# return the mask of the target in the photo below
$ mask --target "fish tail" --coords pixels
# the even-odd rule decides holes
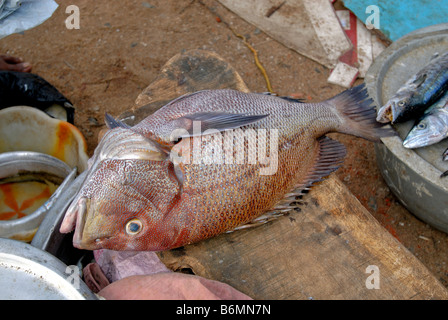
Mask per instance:
[[[337,114],[342,120],[340,126],[336,130],[336,131],[361,137],[373,141],[380,141],[380,138],[396,135],[396,132],[390,127],[376,121],[376,109],[372,106],[373,100],[369,97],[364,84],[363,84],[347,90],[328,100],[326,102],[336,109]]]

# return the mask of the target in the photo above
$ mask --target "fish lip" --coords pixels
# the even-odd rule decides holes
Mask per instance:
[[[112,236],[93,239],[84,233],[86,221],[88,220],[90,211],[88,209],[90,202],[90,198],[83,197],[78,201],[77,206],[77,213],[76,226],[72,241],[74,247],[84,250],[92,250],[101,249],[104,242],[115,237]]]
[[[443,135],[438,135],[434,134],[427,137],[427,138],[422,141],[422,138],[418,136],[412,138],[408,140],[403,141],[403,146],[406,148],[411,149],[429,146],[435,144],[439,142],[443,139]]]
[[[110,240],[116,238],[112,236],[110,237],[98,238],[93,241],[93,242],[82,238],[82,232],[80,236],[81,237],[73,237],[73,243],[74,247],[75,247],[82,250],[95,250],[102,249],[103,247],[104,242],[110,241]]]
[[[418,147],[418,142],[422,140],[421,139],[419,136],[410,136],[412,135],[412,131],[410,131],[403,141],[402,146],[408,149],[412,149]]]
[[[412,134],[410,133],[404,140],[402,144],[404,145],[402,146],[408,149],[412,149],[422,147],[427,145],[429,141],[429,139],[425,139],[421,136],[423,135],[414,135],[413,137],[409,136]]]
[[[76,222],[78,215],[78,206],[79,200],[75,199],[69,207],[66,212],[63,220],[59,229],[60,233],[64,233],[62,234],[68,233],[74,230],[76,226]]]
[[[77,248],[82,249],[84,248],[83,243],[83,232],[86,220],[87,208],[87,200],[84,196],[76,203],[77,209],[77,214],[75,227],[75,231],[73,237],[73,245]]]
[[[78,204],[81,196],[81,192],[79,189],[85,181],[87,176],[87,172],[85,171],[76,178],[73,183],[73,188],[77,188],[77,192],[74,198],[66,211],[62,222],[59,229],[60,233],[68,233],[74,230],[76,225],[76,221],[78,213]]]
[[[411,140],[407,140],[403,141],[403,147],[407,148],[408,149],[412,149],[420,147],[419,143],[418,145],[417,143],[416,145],[417,139],[409,139]]]

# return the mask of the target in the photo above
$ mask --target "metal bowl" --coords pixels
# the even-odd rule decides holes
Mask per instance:
[[[86,285],[80,278],[77,272],[76,266],[69,267],[52,255],[44,251],[29,244],[14,240],[0,238],[0,300],[62,300],[60,299],[74,300],[97,299],[96,295],[92,293]]]
[[[400,137],[386,138],[382,139],[383,144],[375,144],[375,150],[378,165],[384,179],[394,194],[407,209],[422,220],[440,230],[448,233],[448,178],[440,178],[441,174],[448,169],[448,163],[442,160],[442,153],[448,146],[448,141],[443,141],[431,146],[415,149],[407,149],[402,146],[403,140],[413,125],[415,120],[411,120],[394,126]],[[448,51],[448,24],[441,24],[420,29],[409,34],[393,43],[376,58],[366,75],[365,82],[369,93],[378,108],[382,106],[399,88],[406,81],[428,63],[431,58],[436,52],[440,53]]]
[[[59,177],[62,182],[48,200],[36,210],[27,216],[17,219],[0,221],[0,237],[5,238],[11,238],[26,241],[30,241],[34,235],[45,216],[57,199],[64,195],[64,190],[68,188],[70,183],[74,180],[76,173],[76,169],[72,169],[64,162],[49,155],[35,152],[7,152],[5,153],[0,153],[0,179],[11,177],[21,174],[27,173],[32,176],[37,176],[43,173]]]

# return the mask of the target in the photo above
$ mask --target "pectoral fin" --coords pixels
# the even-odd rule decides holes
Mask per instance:
[[[427,73],[426,75],[425,73],[420,75],[413,81],[413,86],[414,84],[416,89],[417,88],[421,86],[425,81],[427,77]]]
[[[106,113],[105,116],[105,122],[110,131],[105,135],[97,149],[101,151],[100,161],[106,158],[129,159],[135,159],[157,161],[161,161],[167,158],[170,152],[170,148],[162,145],[151,138],[144,136],[123,122],[113,118],[110,114]]]
[[[221,131],[239,128],[248,125],[255,123],[267,117],[269,115],[255,115],[241,114],[218,112],[206,112],[202,113],[198,113],[187,115],[176,120],[176,126],[186,130],[188,134],[181,135],[182,138],[190,136],[195,136],[207,133],[206,131],[214,129],[218,131]],[[196,121],[198,125],[193,125]]]

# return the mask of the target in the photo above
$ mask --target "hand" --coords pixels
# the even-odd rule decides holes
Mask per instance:
[[[31,64],[27,62],[23,62],[21,58],[9,56],[10,55],[0,55],[0,70],[11,71],[26,72],[30,72],[32,68]]]

